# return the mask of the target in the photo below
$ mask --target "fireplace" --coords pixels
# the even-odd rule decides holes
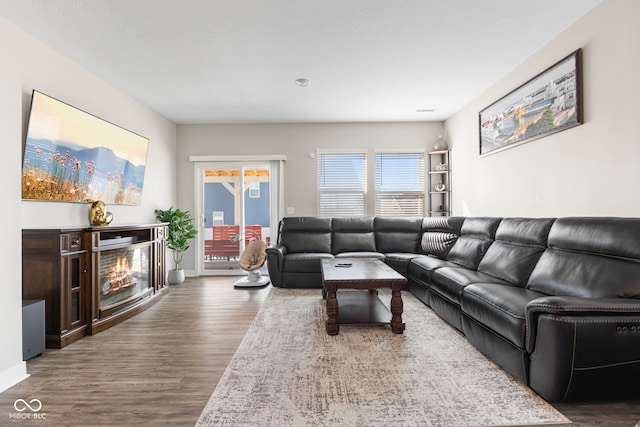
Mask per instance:
[[[151,287],[150,274],[150,246],[146,246],[103,251],[100,256],[99,275],[99,310],[110,310],[128,303],[147,293]]]
[[[167,293],[165,261],[166,257],[165,249],[166,223],[152,224],[57,228],[53,229],[23,229],[22,247],[23,299],[45,299],[45,318],[46,344],[48,348],[61,348],[87,335],[93,335],[134,316],[157,302],[162,295]]]

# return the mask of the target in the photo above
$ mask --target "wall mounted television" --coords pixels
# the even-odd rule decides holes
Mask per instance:
[[[67,202],[88,202],[100,200],[108,204],[139,205],[141,201],[148,146],[148,139],[35,90],[32,95],[25,141],[22,170],[22,199]]]

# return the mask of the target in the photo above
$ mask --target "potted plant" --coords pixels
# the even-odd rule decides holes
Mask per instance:
[[[168,223],[168,232],[166,240],[167,247],[173,251],[173,257],[175,264],[175,269],[168,271],[168,284],[179,284],[183,282],[185,277],[184,272],[180,267],[184,253],[190,246],[190,241],[197,235],[197,230],[193,222],[193,218],[189,211],[185,211],[178,208],[174,209],[171,207],[166,210],[155,209],[155,214],[158,221]]]

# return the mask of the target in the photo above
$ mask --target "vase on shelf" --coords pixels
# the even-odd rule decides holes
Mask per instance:
[[[448,149],[448,145],[446,141],[443,136],[444,135],[438,135],[438,137],[433,147],[435,151],[439,151],[446,150]]]

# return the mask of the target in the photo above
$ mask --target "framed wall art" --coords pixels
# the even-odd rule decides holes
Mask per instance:
[[[491,154],[555,133],[583,124],[582,86],[582,50],[578,49],[502,98],[482,110],[479,114],[479,155],[483,156]]]

